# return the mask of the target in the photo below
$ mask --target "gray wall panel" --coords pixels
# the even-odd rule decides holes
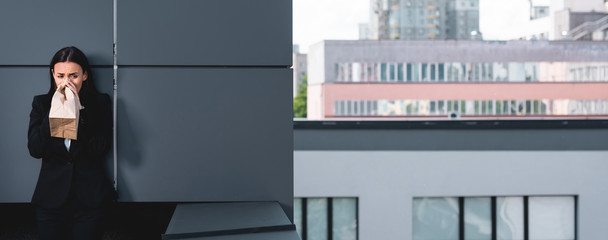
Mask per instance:
[[[291,78],[291,69],[199,68],[119,68],[118,100],[118,146],[119,160],[118,187],[120,201],[128,201],[279,201],[291,218],[293,199],[293,151]]]
[[[112,65],[113,38],[112,0],[94,1],[66,0],[49,1],[45,0],[30,0],[26,1],[16,0],[2,1],[0,9],[0,31],[2,35],[0,39],[0,65],[48,65],[53,54],[62,47],[73,45],[81,49],[89,56],[91,64],[98,65]]]
[[[177,1],[155,0],[146,1],[122,0],[118,2],[117,50],[118,64],[123,65],[275,65],[285,66],[291,65],[292,31],[291,1],[279,0],[264,0],[260,1],[242,0],[225,1],[221,0],[183,0]]]
[[[294,146],[296,150],[412,150],[416,151],[423,150],[549,150],[608,150],[608,145],[604,144],[608,141],[608,129],[475,129],[394,129],[351,129],[347,130],[339,129],[299,129],[294,131]]]
[[[46,67],[5,67],[0,69],[0,82],[9,86],[0,96],[0,111],[3,115],[0,119],[0,126],[2,126],[2,139],[0,145],[0,203],[15,202],[30,202],[38,176],[41,161],[30,156],[27,147],[27,133],[32,101],[35,95],[45,94],[49,87],[49,75]],[[112,85],[112,71],[109,67],[105,69],[92,69],[99,90],[111,95]],[[112,168],[111,153],[106,158],[108,169]]]

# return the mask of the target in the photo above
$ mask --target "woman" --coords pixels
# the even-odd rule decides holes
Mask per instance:
[[[110,148],[112,137],[112,115],[110,97],[106,94],[100,94],[95,88],[89,63],[84,53],[75,47],[66,47],[56,53],[50,62],[50,88],[47,94],[35,96],[33,100],[28,133],[28,146],[30,154],[35,158],[42,158],[42,165],[31,203],[36,207],[36,215],[40,239],[78,239],[100,239],[102,233],[101,224],[105,206],[115,198],[115,192],[105,174],[103,159]],[[72,91],[82,105],[78,127],[77,140],[50,137],[49,114],[52,97],[56,90]]]

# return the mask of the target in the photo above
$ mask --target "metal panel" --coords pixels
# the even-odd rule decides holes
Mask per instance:
[[[264,232],[289,231],[295,231],[295,225],[292,224],[281,207],[277,202],[240,202],[236,203],[207,203],[185,204],[178,204],[165,233],[162,239],[182,239],[198,237],[205,237],[240,234],[248,234]]]
[[[143,2],[134,0],[120,0],[118,4],[117,48],[118,64],[123,65],[211,65],[216,66],[233,65],[264,65],[291,66],[292,30],[292,2],[283,0],[264,0],[260,1],[242,0],[225,1],[221,0],[182,0],[178,1],[152,0]]]
[[[291,77],[292,71],[288,69],[208,68],[120,68],[118,91],[118,185],[120,201],[279,201],[287,213],[291,213],[293,202],[293,151]]]
[[[219,236],[204,237],[184,238],[171,238],[174,239],[201,240],[299,240],[300,238],[295,230],[291,231],[287,231],[265,232],[245,234],[239,234]]]
[[[113,46],[112,13],[113,4],[111,0],[97,1],[63,0],[52,1],[42,0],[31,0],[25,1],[15,0],[3,1],[0,10],[0,31],[3,35],[0,39],[0,65],[48,65],[53,54],[63,47],[73,45],[84,51],[93,65],[112,65]]]
[[[299,129],[294,131],[294,146],[296,150],[369,150],[373,151],[384,150],[407,150],[411,151],[432,150],[524,150],[607,150],[608,129],[358,129]]]
[[[49,84],[49,78],[48,69],[44,67],[6,67],[0,69],[0,80],[6,90],[0,96],[0,111],[2,115],[0,122],[2,129],[2,138],[0,146],[0,203],[17,202],[29,202],[37,182],[41,161],[31,157],[27,148],[27,132],[33,96],[48,92]],[[100,69],[92,69],[97,88],[102,92],[112,94],[112,70],[108,68]],[[112,168],[111,154],[107,154],[107,167]]]

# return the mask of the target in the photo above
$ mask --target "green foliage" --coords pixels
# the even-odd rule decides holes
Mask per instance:
[[[306,118],[307,116],[307,76],[304,76],[298,90],[296,97],[294,98],[293,105],[294,118]]]

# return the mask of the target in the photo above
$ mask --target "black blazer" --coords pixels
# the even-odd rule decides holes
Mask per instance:
[[[99,94],[82,103],[86,108],[81,110],[77,136],[79,140],[72,140],[69,153],[66,149],[63,138],[50,137],[49,116],[52,94],[34,96],[28,132],[28,149],[33,158],[42,158],[42,164],[37,184],[32,199],[32,204],[45,208],[53,208],[60,207],[67,199],[71,191],[81,201],[88,207],[98,207],[114,199],[116,195],[109,180],[105,174],[103,159],[109,150],[112,142],[112,115],[110,97],[106,94]]]

